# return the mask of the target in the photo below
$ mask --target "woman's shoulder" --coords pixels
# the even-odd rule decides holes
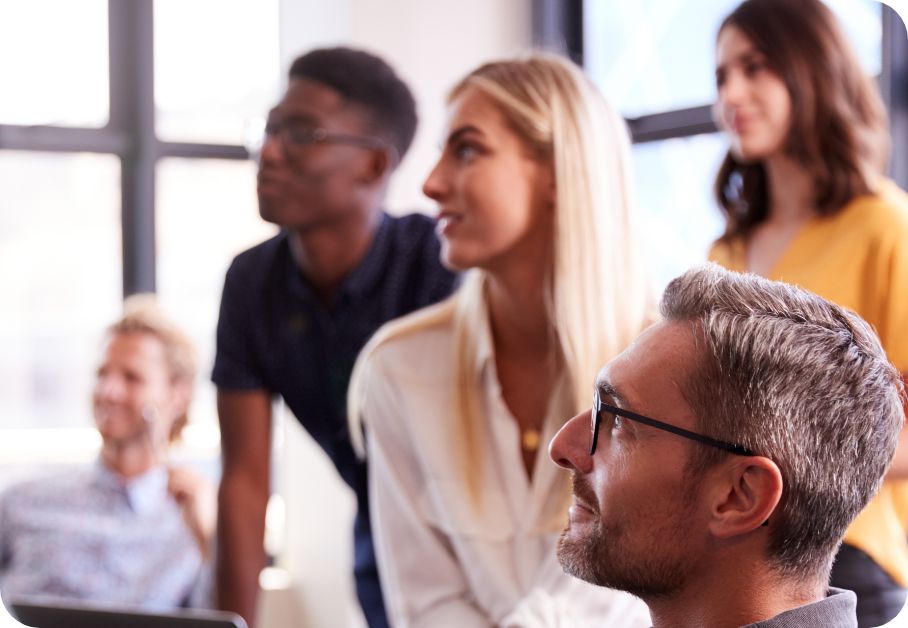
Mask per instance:
[[[900,237],[908,234],[908,194],[889,179],[884,179],[874,193],[856,198],[847,206],[843,212],[842,218],[856,229],[885,233]]]
[[[725,236],[714,241],[709,250],[707,256],[707,260],[718,264],[727,269],[743,272],[744,268],[743,261],[743,239],[739,236]]]
[[[384,365],[392,365],[396,373],[417,368],[427,359],[436,360],[440,363],[451,362],[453,354],[453,335],[456,295],[441,302],[421,309],[385,324],[374,334],[362,352],[362,359],[370,366],[380,368]]]

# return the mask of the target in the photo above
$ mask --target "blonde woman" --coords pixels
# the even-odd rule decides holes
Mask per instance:
[[[442,260],[450,269],[471,270],[455,297],[383,327],[359,357],[350,391],[352,434],[367,433],[372,513],[379,570],[391,624],[398,626],[583,625],[650,626],[645,607],[625,594],[594,588],[563,574],[554,552],[570,500],[569,477],[549,463],[543,447],[569,417],[590,405],[592,378],[599,368],[634,338],[644,324],[647,292],[630,217],[627,134],[622,122],[576,65],[555,56],[535,55],[481,66],[455,86],[449,98],[449,116],[442,156],[424,184],[424,192],[439,204],[438,231],[442,241]]]

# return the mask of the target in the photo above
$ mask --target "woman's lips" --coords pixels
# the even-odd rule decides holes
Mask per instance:
[[[437,216],[436,233],[439,237],[449,237],[457,229],[458,225],[462,223],[463,219],[462,215],[453,212],[443,211]]]
[[[753,123],[753,117],[748,115],[735,115],[731,121],[730,127],[734,133],[739,135],[747,131],[748,127]]]

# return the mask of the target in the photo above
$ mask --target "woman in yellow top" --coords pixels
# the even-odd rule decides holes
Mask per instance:
[[[908,369],[908,195],[882,176],[890,149],[885,109],[874,81],[862,71],[856,56],[830,11],[818,0],[746,0],[723,21],[717,39],[716,79],[718,96],[714,115],[732,143],[714,184],[718,200],[727,217],[726,233],[715,243],[709,257],[729,268],[800,285],[855,311],[875,327],[891,360],[904,375]],[[849,530],[832,572],[832,585],[857,591],[859,625],[876,626],[892,618],[904,605],[908,574],[908,545],[898,486],[893,480],[908,476],[908,446],[901,446],[882,490]]]

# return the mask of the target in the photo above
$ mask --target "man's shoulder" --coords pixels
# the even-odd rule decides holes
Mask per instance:
[[[390,223],[396,231],[430,234],[434,233],[435,219],[428,215],[420,212],[412,212],[398,215],[386,214]]]
[[[902,241],[908,236],[908,194],[891,181],[883,180],[877,193],[856,198],[832,219],[840,224],[845,232],[854,238],[870,237],[875,239],[886,238]]]
[[[232,261],[228,274],[254,275],[263,273],[272,265],[284,246],[286,239],[286,235],[283,231],[270,238],[237,254]]]
[[[419,213],[411,213],[395,216],[386,213],[386,219],[390,238],[395,248],[407,251],[425,251],[427,247],[433,252],[438,250],[439,244],[435,231],[435,220],[429,216]]]
[[[27,478],[17,480],[4,489],[0,499],[6,507],[11,508],[22,505],[43,503],[58,504],[63,500],[70,498],[78,498],[91,484],[91,471],[84,468],[77,468],[72,470],[40,473]]]
[[[429,291],[417,298],[417,308],[434,302],[451,293],[457,282],[457,273],[445,267],[440,260],[441,252],[441,245],[435,231],[435,219],[424,214],[414,213],[395,217],[386,214],[384,261],[388,266],[389,273],[399,281],[403,279],[413,285],[422,286]]]

